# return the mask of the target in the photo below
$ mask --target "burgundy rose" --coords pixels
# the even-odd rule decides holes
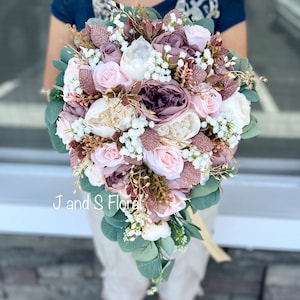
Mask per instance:
[[[153,121],[158,124],[163,124],[180,115],[188,110],[190,105],[191,99],[189,92],[185,89],[180,87],[179,83],[174,80],[167,83],[163,83],[153,80],[148,80],[144,82],[139,94],[140,96],[141,105],[144,113],[148,119]]]
[[[102,53],[102,58],[104,63],[111,61],[115,62],[119,64],[120,63],[121,55],[122,55],[118,44],[113,42],[106,42],[101,45],[100,49]]]

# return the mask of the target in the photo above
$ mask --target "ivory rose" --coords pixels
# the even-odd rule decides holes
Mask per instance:
[[[86,114],[85,119],[85,125],[88,126],[91,132],[102,137],[111,138],[117,129],[124,131],[131,126],[131,120],[134,115],[134,111],[129,105],[127,106],[122,105],[120,98],[115,98],[109,99],[109,102],[104,100],[105,99],[101,98],[94,102],[89,109]]]
[[[115,142],[111,142],[113,143],[105,143],[100,147],[95,148],[94,152],[90,155],[92,160],[97,166],[102,167],[115,167],[125,162],[123,156],[121,155]]]
[[[103,174],[102,172],[102,168],[100,168],[94,164],[90,164],[85,170],[84,172],[85,174],[88,178],[91,185],[95,186],[99,186],[103,185],[105,181],[104,180]]]
[[[222,97],[220,93],[219,93],[213,88],[210,85],[203,83],[200,86],[200,90],[198,94],[192,96],[191,98],[191,102],[193,105],[196,111],[200,117],[205,118],[208,116],[214,117],[220,114],[221,109],[222,105]]]
[[[117,63],[113,61],[108,61],[110,62],[99,64],[98,64],[94,70],[93,75],[93,79],[96,90],[101,91],[99,92],[104,93],[109,89],[115,87],[118,85],[123,85],[126,87],[130,86],[132,84],[132,80],[129,79],[120,68],[120,67]]]
[[[137,81],[144,80],[144,75],[147,69],[146,63],[150,56],[153,49],[150,43],[148,42],[141,36],[136,40],[134,40],[130,46],[126,48],[126,49],[123,53],[120,64],[121,70],[125,73],[127,77]]]
[[[248,124],[249,124],[250,120],[250,108],[251,110],[250,104],[245,95],[237,91],[231,96],[223,101],[221,110],[223,111],[221,112],[226,112],[230,113],[235,125],[236,125],[238,129],[242,130],[242,128]]]
[[[190,111],[186,113],[181,115],[180,116],[173,119],[169,122],[157,127],[157,131],[160,136],[165,136],[173,140],[187,141],[189,139],[195,136],[199,131],[201,127],[201,123],[199,117],[194,112]]]
[[[185,26],[184,29],[187,40],[190,46],[199,51],[202,52],[207,44],[211,37],[209,30],[199,25],[192,25],[190,26]]]
[[[171,235],[171,230],[167,222],[163,221],[161,221],[156,224],[157,223],[146,223],[143,228],[142,235],[143,239],[151,241],[155,241],[161,238],[165,238]]]
[[[156,174],[164,176],[169,180],[179,178],[181,173],[183,169],[184,163],[182,158],[181,153],[177,148],[173,147],[173,148],[165,146],[161,146],[156,148],[152,151],[144,151],[144,160],[149,166]]]

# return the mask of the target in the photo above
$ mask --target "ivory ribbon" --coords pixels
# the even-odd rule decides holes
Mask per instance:
[[[188,212],[191,218],[193,224],[200,228],[200,233],[203,239],[203,242],[205,246],[209,253],[213,258],[218,263],[231,261],[231,257],[222,249],[218,246],[216,244],[213,240],[204,223],[199,213],[198,212],[194,213],[191,208],[192,207],[188,207]]]

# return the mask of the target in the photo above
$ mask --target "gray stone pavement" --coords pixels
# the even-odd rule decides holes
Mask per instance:
[[[0,235],[0,300],[95,300],[100,299],[102,281],[100,276],[101,268],[95,257],[91,239],[84,239],[42,236],[6,235]],[[206,278],[202,284],[205,291],[205,296],[195,300],[300,300],[300,253],[237,249],[226,249],[232,258],[232,262],[220,264],[210,261],[208,266]],[[149,296],[144,300],[157,300],[156,296]],[[184,295],[181,300],[185,300]]]

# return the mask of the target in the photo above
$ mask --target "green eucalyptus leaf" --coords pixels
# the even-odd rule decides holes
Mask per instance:
[[[99,186],[95,186],[91,185],[91,184],[87,176],[86,176],[83,171],[80,176],[79,183],[82,190],[89,193],[93,194],[94,198],[97,194],[101,194],[101,192],[105,189],[104,186],[104,185]]]
[[[70,46],[65,46],[61,48],[60,53],[60,57],[61,61],[65,63],[66,64],[68,64],[68,61],[76,55],[76,53],[75,49],[74,49]]]
[[[56,86],[63,87],[64,85],[64,72],[60,72],[56,77],[56,83],[55,81]]]
[[[112,241],[117,241],[118,237],[118,233],[121,231],[119,229],[115,227],[108,223],[105,217],[103,217],[101,223],[101,229],[105,237]]]
[[[199,25],[209,30],[211,34],[214,33],[214,23],[212,19],[210,18],[203,18],[193,22],[193,25]]]
[[[250,118],[250,123],[243,128],[243,132],[241,136],[242,139],[247,139],[252,138],[256,136],[260,133],[260,131],[257,120],[251,113]]]
[[[91,26],[92,25],[96,23],[98,23],[102,24],[106,26],[114,26],[114,23],[108,20],[106,20],[98,18],[92,18],[88,19],[86,23]]]
[[[155,259],[146,262],[140,261],[136,261],[136,263],[137,267],[141,274],[147,278],[151,279],[156,278],[159,276],[162,270],[162,264],[160,259],[159,258],[155,258]]]
[[[193,208],[199,210],[207,209],[208,208],[218,203],[220,199],[220,192],[219,188],[215,191],[210,193],[210,194],[203,196],[191,199],[190,202]]]
[[[160,240],[160,244],[162,248],[166,253],[167,255],[171,256],[173,253],[175,248],[175,244],[172,238],[171,237],[167,237],[165,238],[161,238]]]
[[[162,273],[162,277],[163,281],[167,281],[170,275],[175,263],[175,260],[173,259],[171,260],[169,260],[163,268]]]
[[[64,103],[63,101],[58,100],[55,100],[51,101],[47,104],[44,117],[45,117],[45,123],[48,124],[55,124],[57,120],[59,114],[62,110]]]
[[[119,232],[118,237],[118,243],[122,251],[127,252],[132,252],[140,248],[145,242],[145,240],[140,236],[136,238],[132,241],[126,241],[124,240],[124,236],[123,232]]]
[[[57,69],[63,72],[66,70],[67,66],[68,65],[64,62],[59,60],[53,60],[52,63],[53,66]]]
[[[240,92],[244,94],[246,97],[248,101],[253,102],[258,102],[259,100],[259,96],[257,92],[255,91],[257,90],[251,89],[252,90],[248,89],[241,89]]]
[[[142,262],[150,261],[157,257],[158,253],[158,250],[156,244],[152,241],[147,241],[146,243],[137,249],[132,252],[132,254],[133,258],[137,261],[144,261]]]
[[[203,239],[201,235],[199,230],[200,230],[197,226],[191,223],[186,222],[186,223],[183,224],[184,227],[187,233],[188,231],[189,235],[193,237],[201,240]]]
[[[110,225],[115,227],[118,228],[124,228],[128,226],[127,219],[127,218],[124,213],[120,210],[117,213],[111,217],[105,216],[104,216],[106,220]]]
[[[219,188],[219,181],[212,176],[211,175],[209,179],[204,186],[199,184],[194,187],[190,194],[190,198],[196,198],[200,197],[205,196],[215,191]]]

